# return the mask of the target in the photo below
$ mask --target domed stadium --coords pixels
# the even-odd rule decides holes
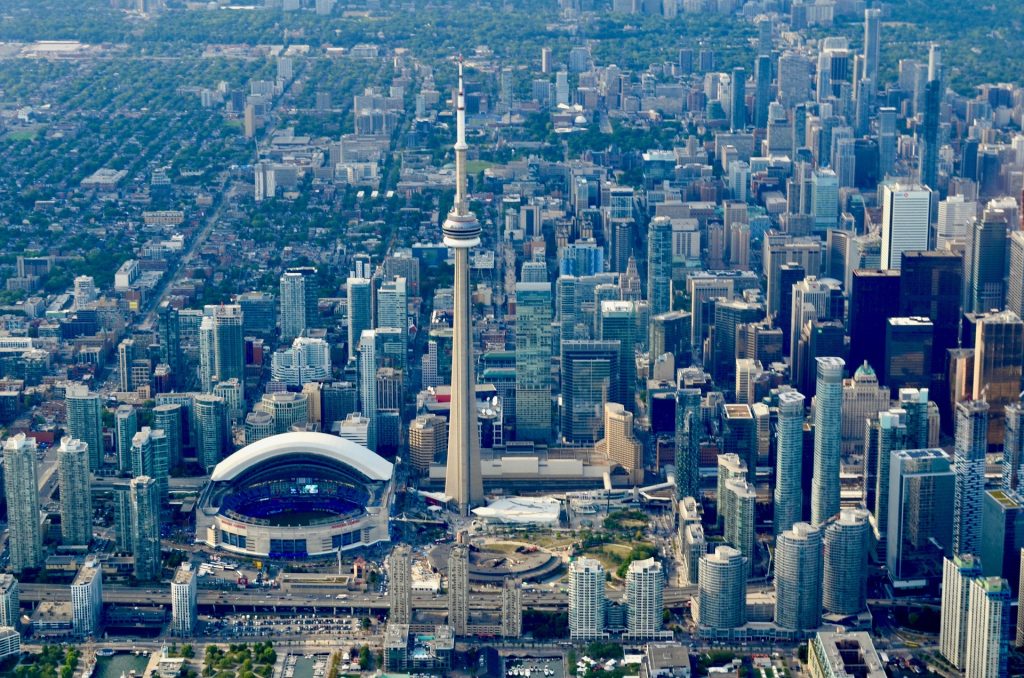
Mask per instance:
[[[388,523],[393,492],[393,465],[366,447],[340,437],[314,432],[291,432],[264,438],[237,451],[215,467],[198,503],[196,517],[196,541],[237,554],[263,558],[294,559],[313,558],[389,540]]]

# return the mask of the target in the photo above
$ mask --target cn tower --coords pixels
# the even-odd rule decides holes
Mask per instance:
[[[476,217],[469,211],[467,193],[466,164],[467,144],[465,138],[465,96],[461,60],[459,68],[456,120],[457,124],[457,138],[455,146],[456,188],[453,207],[442,227],[444,244],[454,250],[454,326],[448,452],[446,473],[445,494],[456,503],[460,515],[468,517],[470,508],[481,503],[483,498],[473,370],[473,348],[470,303],[469,250],[479,245],[481,229]]]

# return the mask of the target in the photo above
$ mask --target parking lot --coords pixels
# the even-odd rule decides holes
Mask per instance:
[[[359,638],[368,633],[361,628],[362,618],[351,616],[336,616],[309,614],[282,616],[275,616],[263,614],[234,614],[215,619],[211,617],[201,617],[206,635],[232,639],[258,639],[262,637],[275,637],[288,636],[307,637],[321,635],[348,638]]]

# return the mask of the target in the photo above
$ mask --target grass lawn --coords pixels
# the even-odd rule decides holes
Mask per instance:
[[[634,542],[630,543],[619,543],[605,544],[591,548],[586,550],[586,555],[595,559],[601,562],[607,572],[612,573],[615,577],[615,573],[618,568],[629,556],[634,547],[641,546],[654,546],[645,542]]]
[[[516,554],[518,548],[521,548],[521,544],[510,543],[506,542],[499,542],[495,543],[489,543],[484,546],[484,550],[497,552],[507,554]]]
[[[539,546],[546,548],[553,549],[570,545],[576,540],[573,536],[566,534],[549,533],[545,535],[539,535],[529,540]]]
[[[8,133],[7,137],[13,141],[34,141],[38,135],[38,130],[33,129],[31,130],[18,130]]]
[[[475,175],[493,166],[494,163],[480,160],[471,160],[467,162],[466,169],[467,175]]]

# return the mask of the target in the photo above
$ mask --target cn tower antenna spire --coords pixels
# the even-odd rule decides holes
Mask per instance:
[[[456,107],[456,118],[457,132],[456,143],[454,147],[456,166],[456,193],[453,208],[456,215],[463,216],[468,216],[466,168],[466,157],[468,146],[466,142],[465,101],[465,94],[463,68],[463,63],[461,55],[458,62],[458,85]]]

